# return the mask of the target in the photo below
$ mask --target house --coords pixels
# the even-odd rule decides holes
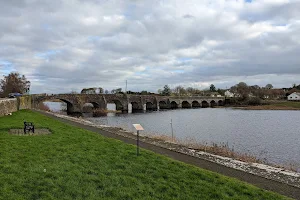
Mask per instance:
[[[251,98],[255,97],[255,95],[251,92],[247,95]]]
[[[233,93],[228,90],[226,91],[225,91],[224,95],[225,93],[225,97],[231,97],[229,98],[234,97],[234,93]]]
[[[300,101],[300,93],[296,92],[293,93],[287,96],[287,100],[292,101]]]
[[[212,97],[222,97],[222,95],[221,95],[217,92],[211,92],[210,95]]]

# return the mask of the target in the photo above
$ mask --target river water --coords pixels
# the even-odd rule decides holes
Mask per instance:
[[[134,131],[132,124],[140,123],[144,128],[143,134],[149,135],[154,134],[172,136],[172,131],[170,122],[172,118],[173,135],[177,138],[184,141],[196,141],[194,142],[213,144],[211,143],[223,144],[225,143],[238,152],[248,153],[262,159],[267,159],[268,162],[284,165],[289,164],[300,166],[300,111],[250,110],[241,110],[226,108],[201,108],[197,109],[183,109],[156,111],[143,113],[121,114],[111,114],[105,117],[96,117],[98,118],[87,117],[87,119],[97,124],[103,124],[111,126],[118,126],[130,131]]]

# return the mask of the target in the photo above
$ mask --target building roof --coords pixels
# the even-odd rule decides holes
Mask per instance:
[[[300,92],[293,92],[292,94],[296,94],[296,95],[300,96]],[[291,95],[291,94],[290,94],[290,95]]]
[[[227,92],[228,94],[228,92],[233,94],[234,93],[229,90],[224,91]]]

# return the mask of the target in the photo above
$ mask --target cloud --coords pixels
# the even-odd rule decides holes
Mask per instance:
[[[4,1],[0,8],[0,62],[0,74],[6,74],[13,69],[25,75],[32,81],[32,93],[59,93],[74,90],[80,91],[83,87],[102,87],[109,90],[120,87],[125,87],[125,81],[128,80],[128,90],[147,90],[154,91],[166,84],[193,86],[204,88],[213,83],[222,88],[229,87],[239,81],[244,81],[250,84],[265,85],[266,81],[271,83],[276,87],[289,87],[300,78],[299,56],[300,50],[300,23],[299,19],[300,1],[284,0],[271,1],[267,0],[246,2],[241,0],[198,1],[166,0],[145,1],[133,0],[122,1],[116,0],[110,1],[78,0],[42,1]]]

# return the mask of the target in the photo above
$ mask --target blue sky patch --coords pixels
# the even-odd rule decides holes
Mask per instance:
[[[88,41],[92,41],[91,42],[100,40],[102,38],[99,36],[93,35],[95,36],[88,36]]]
[[[8,74],[13,71],[15,71],[13,64],[11,62],[4,60],[0,60],[0,68],[4,74]]]
[[[42,28],[45,30],[51,30],[52,29],[50,25],[48,24],[42,24]]]
[[[35,56],[38,58],[47,59],[54,55],[55,55],[61,52],[61,50],[51,50],[44,52],[40,53],[36,53]]]
[[[132,14],[136,8],[136,5],[134,3],[130,3],[125,9],[124,13],[123,14],[126,18],[131,19],[132,18]]]
[[[179,70],[174,70],[171,72],[178,73],[184,73],[186,71],[182,70],[178,69]]]

